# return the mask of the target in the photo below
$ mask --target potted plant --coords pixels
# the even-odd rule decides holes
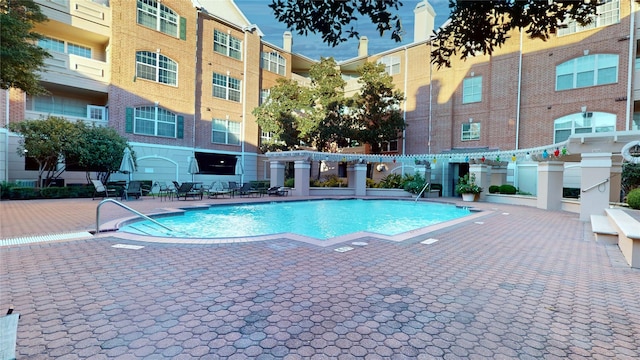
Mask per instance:
[[[476,179],[475,178],[475,174],[467,174],[462,177],[459,177],[459,180],[455,188],[456,193],[462,195],[463,201],[474,201],[477,195],[477,194],[481,193],[483,189],[475,183]]]

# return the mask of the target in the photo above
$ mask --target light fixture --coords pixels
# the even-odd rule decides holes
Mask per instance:
[[[582,106],[581,109],[582,114],[585,115],[587,111],[587,106]]]
[[[469,118],[468,120],[470,124],[471,123],[473,122],[473,118]]]

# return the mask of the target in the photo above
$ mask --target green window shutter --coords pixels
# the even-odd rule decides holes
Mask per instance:
[[[133,133],[134,121],[134,109],[132,108],[126,108],[125,133]]]
[[[179,36],[181,40],[186,40],[186,18],[182,17],[180,17],[180,23]]]
[[[180,114],[177,118],[177,138],[183,139],[182,138],[184,137],[184,116],[180,116]]]

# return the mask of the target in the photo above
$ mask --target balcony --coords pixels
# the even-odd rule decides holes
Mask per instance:
[[[104,116],[100,119],[86,117],[68,116],[70,115],[47,113],[38,111],[26,110],[25,113],[25,119],[29,120],[33,120],[44,119],[51,115],[52,116],[57,116],[62,117],[69,121],[74,122],[80,121],[84,122],[88,125],[92,125],[102,127],[108,126],[108,121],[106,117],[106,108],[102,107],[93,106],[89,106],[88,112],[88,116],[96,114],[96,108],[102,108]]]
[[[46,70],[40,75],[43,81],[59,84],[72,85],[81,88],[102,92],[107,92],[110,79],[110,70],[107,62],[100,61],[79,56],[55,52],[49,52],[53,56],[45,60]]]
[[[50,20],[71,26],[70,27],[83,29],[106,37],[110,37],[111,18],[111,11],[107,0],[97,0],[93,1],[87,0],[36,0],[35,2],[40,6],[42,11]]]

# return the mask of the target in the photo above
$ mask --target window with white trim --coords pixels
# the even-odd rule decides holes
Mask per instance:
[[[390,75],[395,75],[400,73],[400,57],[396,56],[385,56],[378,60],[378,63],[383,64],[385,67],[385,72]]]
[[[51,51],[75,55],[91,59],[92,57],[92,48],[65,41],[48,37],[44,37],[38,40],[38,46],[49,51]]]
[[[555,120],[554,123],[554,143],[558,143],[567,140],[572,134],[584,134],[610,132],[615,131],[616,125],[616,115],[614,114],[601,112],[587,112],[583,113],[577,113],[565,116]]]
[[[138,134],[168,137],[176,137],[177,115],[165,109],[155,106],[144,106],[135,108],[134,117],[134,133]]]
[[[461,140],[464,141],[475,140],[479,140],[480,138],[481,123],[474,122],[476,123],[464,123],[462,124],[461,135]]]
[[[242,42],[241,40],[223,32],[218,30],[214,30],[214,51],[221,54],[240,60],[242,59]]]
[[[619,55],[615,54],[595,54],[572,59],[556,66],[556,91],[616,83],[618,82],[618,67]]]
[[[260,92],[260,105],[268,101],[268,99],[270,95],[270,89],[261,89]]]
[[[474,76],[476,77],[467,78],[463,80],[463,96],[462,103],[464,104],[469,103],[482,102],[482,76]]]
[[[223,74],[213,73],[213,96],[215,97],[233,101],[240,102],[241,94],[241,80]]]
[[[176,86],[177,84],[177,63],[166,56],[154,52],[146,51],[138,51],[136,54],[136,77],[161,83]]]
[[[286,73],[286,59],[277,52],[261,52],[261,68],[278,74],[284,76]]]
[[[619,23],[620,19],[620,0],[600,0],[600,5],[597,6],[596,14],[590,24],[582,26],[574,20],[569,20],[564,22],[563,27],[559,28],[557,32],[558,36],[562,36],[609,25]]]
[[[179,37],[179,18],[178,14],[168,7],[161,3],[155,0],[137,0],[137,23],[141,25],[161,32],[174,37]]]
[[[213,119],[212,124],[212,142],[216,143],[234,145],[240,145],[240,130],[241,126],[240,122],[236,122],[228,120],[217,119]]]

